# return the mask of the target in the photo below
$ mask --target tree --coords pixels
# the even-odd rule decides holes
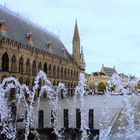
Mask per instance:
[[[104,92],[106,89],[106,85],[102,82],[100,82],[98,86],[98,91]]]

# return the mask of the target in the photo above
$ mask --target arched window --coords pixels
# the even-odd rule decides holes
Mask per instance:
[[[26,80],[26,85],[29,86],[30,84],[30,79],[28,77]]]
[[[47,64],[45,62],[44,67],[44,71],[47,75]]]
[[[16,59],[15,55],[13,55],[11,61],[11,70],[12,72],[16,72],[16,67],[17,69],[16,63]]]
[[[42,70],[42,64],[43,63],[39,62],[38,69],[38,71]]]
[[[32,80],[32,86],[34,86],[34,77]]]
[[[65,79],[67,76],[67,74],[66,76],[67,71],[65,67],[64,74]]]
[[[79,78],[79,74],[77,70],[76,76],[77,80]]]
[[[23,73],[23,67],[24,61],[22,57],[21,57],[19,61],[19,73]]]
[[[19,81],[22,85],[23,81],[23,78],[21,77],[20,76]]]
[[[74,90],[76,87],[76,83],[74,83]]]
[[[60,70],[58,65],[57,70],[57,75],[58,79],[60,77],[59,73],[60,75]]]
[[[70,70],[68,68],[68,72],[67,76],[68,74],[68,80],[70,76]]]
[[[37,70],[36,69],[36,61],[34,59],[32,66],[32,74],[35,75],[36,75]]]
[[[61,67],[61,76],[63,79],[63,67]]]
[[[55,78],[56,74],[56,68],[54,64],[53,71],[53,75]]]
[[[56,86],[56,81],[54,79],[53,84],[53,86]]]
[[[71,79],[73,79],[73,71],[71,69]]]
[[[50,77],[52,72],[51,71],[52,68],[50,63],[49,65],[49,75]]]
[[[71,97],[73,94],[73,90],[74,92],[73,87],[73,83],[71,83]]]
[[[26,74],[30,74],[30,61],[31,60],[27,59],[26,64]]]
[[[75,80],[76,78],[76,73],[74,69],[73,76]]]
[[[7,53],[5,52],[2,57],[2,71],[9,71],[9,58]]]

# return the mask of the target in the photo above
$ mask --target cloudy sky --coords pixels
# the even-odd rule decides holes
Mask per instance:
[[[75,21],[77,18],[81,42],[82,47],[83,46],[86,64],[86,72],[90,73],[94,71],[99,71],[102,64],[108,67],[113,67],[115,64],[116,70],[120,73],[133,74],[140,77],[140,0],[22,0],[24,1],[16,0],[0,0],[0,4],[5,6],[13,11],[18,12],[18,14],[27,18],[35,23],[46,28],[60,37],[60,38],[71,54],[72,52],[72,40]]]

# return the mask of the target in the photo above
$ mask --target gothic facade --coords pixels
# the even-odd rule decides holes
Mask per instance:
[[[68,86],[69,94],[71,95],[74,87],[75,87],[78,81],[80,72],[84,72],[85,68],[85,64],[84,59],[83,52],[80,48],[80,40],[77,23],[77,21],[75,25],[73,40],[73,53],[71,56],[63,44],[56,35],[44,29],[17,15],[11,11],[0,6],[0,81],[2,81],[4,77],[13,76],[17,78],[21,83],[25,83],[29,86],[33,86],[34,78],[39,70],[44,70],[51,81],[53,85],[57,85],[59,81],[60,82],[64,82],[67,88]]]

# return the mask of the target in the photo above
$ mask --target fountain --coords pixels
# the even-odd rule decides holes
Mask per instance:
[[[128,77],[123,77],[123,78],[116,74],[114,74],[110,80],[109,80],[107,92],[111,95],[112,94],[113,96],[122,95],[123,97],[123,101],[121,107],[117,112],[112,120],[108,121],[107,127],[105,127],[105,129],[101,131],[100,138],[102,140],[113,140],[117,139],[124,140],[129,140],[133,139],[134,140],[138,140],[140,137],[140,135],[138,131],[139,119],[139,110],[135,109],[138,107],[139,102],[140,102],[138,93],[136,89],[136,86],[139,80],[139,79],[130,76]]]
[[[87,118],[85,113],[85,109],[84,106],[85,108],[85,103],[84,98],[86,91],[85,92],[86,86],[86,81],[84,76],[85,75],[81,73],[80,75],[79,82],[75,89],[74,102],[75,102],[74,104],[77,102],[76,99],[79,94],[80,98],[80,102],[81,106],[80,104],[81,118],[81,126],[80,130],[82,131],[82,136],[81,140],[86,140],[88,137],[87,130],[89,130],[89,128],[87,126]],[[76,108],[75,106],[74,108]]]
[[[1,100],[2,100],[1,104],[1,108],[0,112],[1,116],[2,128],[1,134],[5,137],[9,138],[7,139],[12,139],[14,140],[16,137],[16,129],[17,115],[18,105],[20,101],[20,94],[18,90],[19,90],[20,86],[19,82],[14,78],[12,77],[10,78],[5,78],[2,83],[1,86],[0,93],[1,91]]]
[[[34,82],[34,86],[32,90],[29,90],[29,89],[25,84],[21,85],[20,84],[17,79],[13,77],[5,78],[3,80],[1,85],[0,86],[0,94],[1,92],[0,98],[0,102],[1,106],[0,110],[1,118],[1,131],[0,129],[2,139],[6,139],[15,140],[17,137],[17,124],[18,120],[17,116],[19,111],[18,107],[21,102],[24,102],[26,110],[27,110],[26,115],[26,117],[22,119],[25,123],[25,131],[24,140],[28,140],[29,135],[31,132],[35,135],[36,139],[39,139],[37,131],[36,132],[37,128],[36,123],[32,122],[34,121],[37,122],[37,114],[39,107],[40,103],[40,99],[44,94],[49,98],[49,102],[52,109],[53,109],[53,113],[54,123],[52,124],[54,129],[54,133],[59,137],[61,136],[62,132],[61,133],[61,128],[59,128],[58,121],[58,114],[57,114],[59,110],[58,105],[58,100],[60,92],[64,92],[62,93],[65,97],[66,95],[66,89],[63,83],[59,83],[57,87],[54,88],[51,84],[51,83],[48,79],[46,74],[42,71],[40,71],[36,77]],[[40,84],[40,80],[42,80],[43,84],[41,86]],[[33,105],[36,104],[36,107]],[[21,120],[20,117],[19,120]],[[33,129],[33,131],[30,130]]]
[[[31,139],[40,139],[39,134],[37,122],[38,122],[38,113],[42,105],[52,111],[53,121],[51,125],[53,129],[50,133],[54,133],[58,140],[61,140],[66,138],[65,129],[62,125],[62,118],[60,118],[60,113],[62,109],[62,105],[60,101],[60,95],[61,93],[64,97],[67,96],[67,91],[64,84],[60,83],[54,87],[48,79],[46,73],[40,71],[35,79],[33,88],[29,89],[25,84],[21,85],[16,78],[12,77],[6,78],[3,79],[2,84],[0,84],[0,106],[1,104],[0,112],[1,116],[0,131],[0,138],[9,140],[22,139],[26,140]],[[116,74],[114,74],[108,83],[108,87],[105,93],[104,100],[103,99],[104,104],[102,116],[100,124],[101,128],[100,135],[100,140],[111,140],[120,139],[127,140],[132,139],[136,140],[140,138],[139,129],[140,119],[139,112],[140,102],[138,92],[136,85],[140,79],[129,77],[122,78]],[[80,74],[79,82],[75,89],[75,93],[72,100],[72,98],[67,98],[65,103],[70,105],[69,102],[73,103],[69,110],[71,119],[75,113],[75,109],[78,107],[80,111],[80,118],[81,122],[78,131],[71,126],[70,131],[66,131],[70,133],[74,139],[75,136],[82,140],[87,140],[91,139],[89,136],[90,134],[90,128],[88,127],[87,110],[85,102],[86,86],[86,81],[84,77],[84,74]],[[109,116],[110,113],[107,104],[107,100],[111,100],[111,96],[117,96],[118,94],[123,96],[123,102],[118,110],[113,116]],[[17,122],[21,122],[25,125],[22,126],[22,132],[23,136],[20,136],[19,133]],[[26,116],[21,117],[21,110],[26,111]],[[47,98],[43,101],[49,101],[46,105],[41,103],[45,96]],[[94,138],[92,133],[92,138],[95,140],[99,139],[97,134]],[[73,119],[72,119],[70,123],[75,124]],[[73,133],[80,133],[77,136]]]

